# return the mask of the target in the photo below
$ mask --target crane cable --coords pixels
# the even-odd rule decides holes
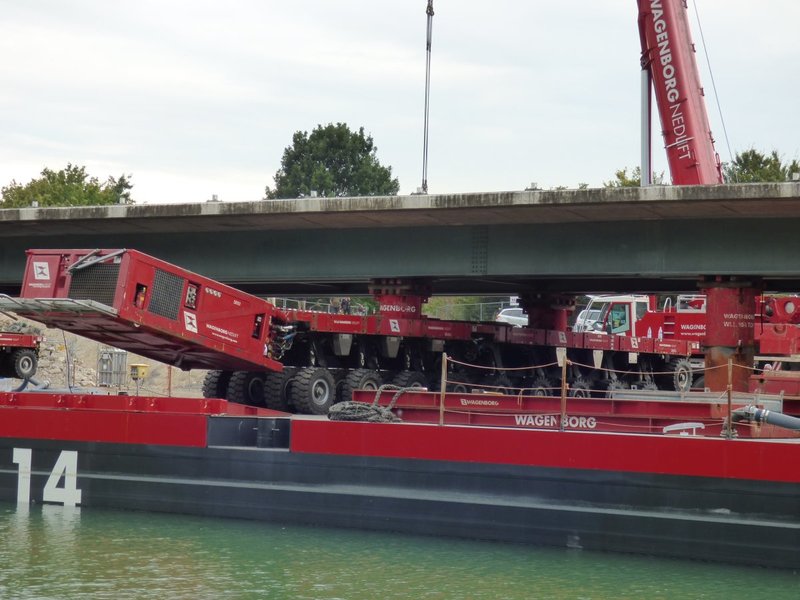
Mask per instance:
[[[733,155],[726,126],[721,107],[714,76],[705,40],[702,26],[697,5],[697,0],[693,4],[703,49],[707,65],[709,72],[715,99],[722,126],[729,157],[729,160],[733,161]],[[733,177],[736,178],[735,172]]]
[[[434,15],[433,0],[428,0],[426,12],[427,16],[427,33],[426,56],[425,108],[424,123],[423,162],[422,185],[421,192],[427,194],[428,190],[427,179],[428,139],[429,115],[430,74],[431,56],[432,28],[432,19]]]

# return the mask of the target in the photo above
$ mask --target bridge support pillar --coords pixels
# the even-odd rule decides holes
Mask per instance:
[[[571,296],[556,294],[527,294],[520,297],[520,305],[528,316],[528,326],[534,328],[563,331],[567,331],[570,314],[575,310],[575,299]]]
[[[756,297],[760,292],[757,282],[749,281],[738,281],[732,278],[715,277],[705,279],[699,286],[706,296],[707,325],[704,343],[705,365],[705,386],[713,391],[726,391],[729,379],[728,362],[732,359],[733,367],[731,378],[733,391],[747,391],[749,379],[754,365],[755,345],[755,328]]]

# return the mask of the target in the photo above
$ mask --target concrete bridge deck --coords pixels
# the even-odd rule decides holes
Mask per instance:
[[[800,289],[800,183],[709,186],[628,188],[321,199],[317,198],[231,203],[11,209],[0,210],[0,289],[13,293],[21,276],[25,249],[33,247],[127,247],[139,249],[215,278],[262,293],[328,294],[340,292],[363,293],[370,277],[422,277],[430,279],[437,293],[510,293],[534,289],[576,291],[693,289],[698,275],[762,276],[771,289]]]

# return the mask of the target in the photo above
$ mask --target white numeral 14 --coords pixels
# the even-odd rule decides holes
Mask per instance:
[[[81,491],[77,487],[77,469],[78,455],[77,451],[62,451],[53,467],[43,490],[43,502],[63,504],[65,506],[75,506],[81,502]],[[27,448],[13,448],[13,462],[18,465],[18,479],[17,504],[30,504],[32,461],[32,450]],[[63,487],[57,487],[63,476],[64,482]]]

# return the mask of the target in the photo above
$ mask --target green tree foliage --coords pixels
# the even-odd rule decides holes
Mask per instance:
[[[266,199],[293,198],[310,195],[312,190],[325,197],[380,195],[396,195],[399,189],[398,178],[391,179],[391,167],[382,167],[377,158],[377,149],[374,145],[372,137],[365,135],[363,127],[353,133],[345,123],[317,125],[310,135],[300,130],[294,134],[291,146],[285,148],[280,168],[274,176],[275,188],[266,187]]]
[[[641,184],[641,168],[637,166],[632,171],[629,177],[627,167],[621,170],[615,171],[615,179],[603,183],[603,186],[608,188],[631,187],[639,187]],[[652,180],[655,185],[662,185],[664,180],[664,173],[658,174],[653,172]]]
[[[14,181],[2,188],[2,200],[0,208],[22,208],[34,206],[44,207],[65,206],[85,206],[133,203],[130,193],[132,186],[129,175],[122,175],[118,178],[109,177],[105,183],[100,183],[98,179],[87,174],[85,167],[68,164],[66,168],[58,171],[44,168],[40,178],[32,180],[25,186]]]
[[[790,163],[784,163],[775,149],[768,155],[763,154],[752,148],[736,154],[735,158],[729,163],[724,163],[724,173],[726,182],[733,183],[774,182],[783,182],[792,179],[794,173],[800,174],[800,164],[796,158]]]
[[[428,316],[448,320],[471,321],[491,321],[495,318],[495,314],[507,303],[508,297],[484,296],[441,296],[431,298],[423,307],[423,313]]]

